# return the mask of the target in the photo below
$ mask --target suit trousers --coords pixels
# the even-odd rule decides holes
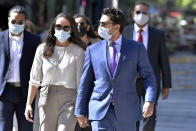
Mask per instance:
[[[21,87],[7,86],[6,84],[6,86],[3,93],[0,97],[0,131],[12,131],[13,125],[13,116],[15,111],[16,113],[17,120],[18,126],[18,131],[33,131],[33,123],[30,122],[26,120],[24,115],[26,102],[27,99],[23,92]]]
[[[115,114],[114,107],[111,103],[110,106],[104,118],[100,120],[95,120],[91,121],[92,131],[136,131],[136,122],[122,122],[117,120]]]
[[[87,127],[83,128],[80,127],[78,121],[75,127],[75,130],[73,131],[92,131],[92,129],[91,125]]]
[[[143,122],[143,126],[142,131],[153,131],[155,130],[156,120],[156,110],[157,102],[159,95],[159,93],[157,93],[156,100],[156,102],[154,106],[154,110],[153,115],[147,118],[144,118]],[[138,78],[136,82],[137,92],[140,99],[141,104],[143,100],[144,102],[145,94],[145,90],[141,80],[139,79]],[[140,121],[137,121],[136,124],[136,130],[139,131],[140,123]]]
[[[45,105],[39,107],[39,111],[40,125],[39,130],[42,131],[74,131],[74,130],[76,123],[76,118],[74,115],[74,109],[76,97],[77,94],[76,89],[70,89],[66,88],[63,86],[50,85],[49,88],[48,92],[47,101]],[[39,99],[42,99],[41,94]]]

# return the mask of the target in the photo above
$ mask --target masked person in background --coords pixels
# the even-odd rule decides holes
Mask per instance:
[[[21,6],[14,6],[9,10],[8,19],[8,25],[9,29],[4,31],[0,33],[0,131],[12,131],[13,125],[13,116],[14,112],[16,112],[18,127],[18,131],[33,131],[33,124],[27,121],[24,116],[25,107],[28,91],[28,83],[32,64],[35,53],[37,46],[41,43],[40,37],[36,35],[25,30],[24,29],[25,24],[26,20],[26,15],[25,8]]]
[[[80,34],[82,41],[88,46],[99,41],[100,40],[98,36],[95,34],[92,26],[88,17],[87,17],[83,15],[78,14],[74,15],[75,20],[77,24],[78,31]]]
[[[45,42],[38,47],[35,56],[33,64],[31,71],[30,77],[28,97],[26,106],[25,115],[27,120],[33,122],[32,117],[32,113],[33,111],[31,105],[34,98],[39,88],[41,85],[39,102],[38,102],[40,122],[40,131],[73,131],[76,124],[76,119],[74,115],[74,109],[76,97],[76,91],[79,85],[80,77],[81,76],[84,57],[84,52],[85,46],[79,36],[74,18],[70,15],[61,13],[55,19],[49,29]]]
[[[156,119],[156,107],[158,99],[161,93],[163,99],[167,99],[169,94],[169,88],[171,88],[171,74],[169,62],[168,55],[165,43],[165,37],[163,32],[148,25],[149,20],[150,16],[149,9],[149,5],[145,2],[140,1],[135,4],[135,6],[133,14],[133,18],[135,22],[135,24],[126,26],[123,32],[123,36],[127,38],[135,40],[144,45],[148,53],[149,60],[154,72],[156,78],[157,90],[156,100],[154,108],[154,112],[152,116],[144,119],[143,130],[144,131],[154,131],[155,127]],[[140,100],[144,100],[145,96],[145,91],[144,86],[142,83],[142,79],[138,74],[136,84],[138,94],[140,98]],[[139,130],[139,120],[137,123],[137,130]],[[161,84],[161,80],[162,82],[162,87]]]

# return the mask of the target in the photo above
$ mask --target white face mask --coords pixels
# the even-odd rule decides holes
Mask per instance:
[[[149,19],[148,15],[142,14],[135,14],[133,18],[134,20],[137,24],[142,26],[146,24],[149,20]]]
[[[14,24],[9,23],[9,29],[11,32],[12,33],[16,35],[17,35],[23,31],[24,31],[24,25]]]
[[[102,38],[108,41],[109,40],[111,39],[112,35],[109,34],[109,29],[108,29],[104,27],[99,27],[98,29],[98,33],[100,36]]]
[[[66,32],[63,30],[55,30],[55,34],[54,35],[58,40],[60,43],[64,43],[70,36],[71,38],[70,31]]]

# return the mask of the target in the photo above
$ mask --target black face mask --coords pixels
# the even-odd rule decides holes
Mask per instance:
[[[83,37],[87,32],[87,26],[78,26],[78,32],[79,32],[81,37]]]

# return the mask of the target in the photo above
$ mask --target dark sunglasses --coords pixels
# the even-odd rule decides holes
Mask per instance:
[[[11,23],[14,24],[23,25],[23,21],[21,20],[17,22],[16,20],[11,20]]]
[[[61,26],[60,24],[56,24],[58,25],[55,25],[55,29],[58,30],[63,30],[67,32],[68,31],[70,31],[71,27],[69,26]]]
[[[111,22],[99,22],[99,26],[106,27],[110,24],[115,24]]]
[[[84,22],[79,22],[78,21],[77,26],[86,26],[86,23]]]
[[[147,15],[149,13],[145,11],[136,11],[136,14],[143,14]]]

